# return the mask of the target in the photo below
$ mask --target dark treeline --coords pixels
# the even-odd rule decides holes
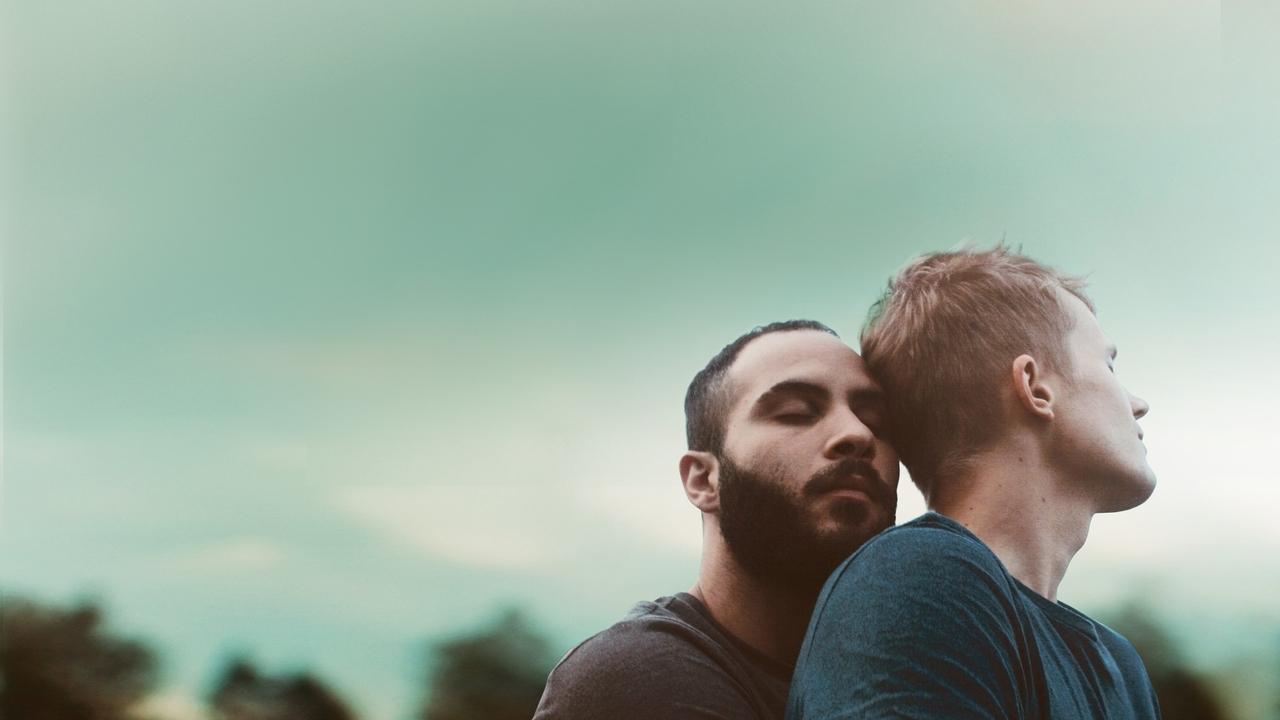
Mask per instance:
[[[101,607],[88,601],[72,607],[57,607],[6,594],[0,596],[0,720],[169,720],[139,714],[138,706],[159,687],[159,665],[155,651],[141,640],[123,637],[108,628]],[[516,610],[508,610],[489,627],[428,645],[423,698],[414,714],[424,720],[529,720],[554,660],[547,640]],[[210,720],[359,720],[351,706],[321,679],[309,673],[269,674],[246,657],[229,659],[204,698]]]
[[[1231,717],[1218,697],[1208,678],[1190,668],[1180,650],[1169,636],[1154,622],[1149,613],[1139,606],[1130,604],[1111,617],[1108,625],[1119,632],[1132,642],[1143,659],[1158,695],[1164,720],[1227,720]]]
[[[443,642],[435,647],[434,669],[430,674],[428,694],[421,715],[422,720],[473,720],[477,718],[492,720],[529,720],[535,710],[554,660],[547,640],[532,629],[522,614],[515,610],[508,610],[492,627]]]
[[[139,715],[137,706],[157,689],[159,668],[156,653],[140,640],[117,636],[107,628],[101,608],[90,602],[62,608],[5,595],[0,606],[0,720],[169,720]],[[517,610],[508,610],[487,627],[427,644],[422,700],[414,714],[419,720],[529,720],[555,656],[547,639]],[[351,706],[322,680],[308,673],[270,675],[246,657],[231,658],[204,697],[210,720],[359,720]],[[1142,608],[1131,605],[1110,617],[1109,624],[1133,642],[1149,668],[1166,720],[1234,720],[1208,678],[1192,669],[1168,634]],[[1280,696],[1270,702],[1280,718]]]
[[[247,659],[239,658],[230,662],[208,697],[213,717],[223,720],[355,720],[356,717],[339,697],[319,680],[306,673],[274,677],[264,674]]]
[[[141,642],[115,637],[104,631],[101,611],[90,603],[69,609],[45,607],[24,599],[2,596],[0,613],[0,717],[9,720],[36,718],[51,720],[112,720],[125,717],[131,708],[154,690],[157,679],[157,663],[154,653]]]

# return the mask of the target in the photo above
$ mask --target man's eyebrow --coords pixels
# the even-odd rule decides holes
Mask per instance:
[[[1113,345],[1108,345],[1107,349],[1110,357],[1113,361],[1118,355],[1118,350],[1117,346]]]
[[[799,397],[812,400],[827,401],[830,397],[830,391],[821,384],[800,380],[787,380],[776,384],[761,394],[756,401],[757,405],[773,402],[785,397]],[[849,391],[847,400],[852,405],[884,404],[884,392],[877,386],[866,386]]]
[[[825,400],[829,397],[829,392],[822,386],[818,384],[800,380],[787,380],[775,384],[758,397],[755,404],[760,404],[772,401],[784,396],[797,396],[810,399]]]

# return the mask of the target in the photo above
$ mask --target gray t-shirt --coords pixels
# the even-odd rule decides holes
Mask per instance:
[[[1030,720],[1066,719],[1153,720],[1160,716],[1153,688],[1135,648],[1119,634],[1064,604],[1049,601],[1016,580],[982,541],[957,522],[933,512],[873,537],[832,575],[819,597],[796,669],[787,712],[788,720],[875,719]]]
[[[583,720],[601,718],[624,720],[681,720],[690,718],[726,720],[782,720],[791,670],[744,645],[712,619],[706,607],[692,595],[681,593],[636,605],[624,619],[573,648],[551,672],[534,720]]]

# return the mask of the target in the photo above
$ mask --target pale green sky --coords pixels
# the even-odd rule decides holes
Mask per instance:
[[[268,666],[313,666],[375,720],[398,718],[415,703],[422,641],[474,627],[506,602],[528,606],[562,648],[619,616],[631,602],[687,588],[696,572],[698,517],[681,496],[674,467],[683,442],[680,403],[687,380],[722,345],[754,324],[791,317],[821,318],[851,339],[890,272],[915,253],[1001,237],[1070,272],[1090,273],[1103,326],[1121,347],[1120,376],[1153,406],[1144,428],[1161,487],[1144,508],[1099,520],[1063,587],[1064,600],[1097,612],[1142,592],[1209,664],[1280,643],[1280,537],[1269,411],[1280,403],[1275,380],[1280,161],[1276,11],[1209,3],[792,3],[773,5],[718,2],[219,3],[115,1],[68,4],[17,1],[6,4],[3,585],[58,602],[91,592],[106,600],[118,624],[161,645],[175,694],[200,694],[226,651],[249,648]],[[921,506],[904,481],[903,516]]]

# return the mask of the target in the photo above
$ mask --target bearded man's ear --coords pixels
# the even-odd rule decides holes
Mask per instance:
[[[709,452],[692,450],[684,453],[680,458],[679,467],[682,483],[686,496],[692,504],[704,513],[716,513],[719,509],[719,462],[715,455]]]

